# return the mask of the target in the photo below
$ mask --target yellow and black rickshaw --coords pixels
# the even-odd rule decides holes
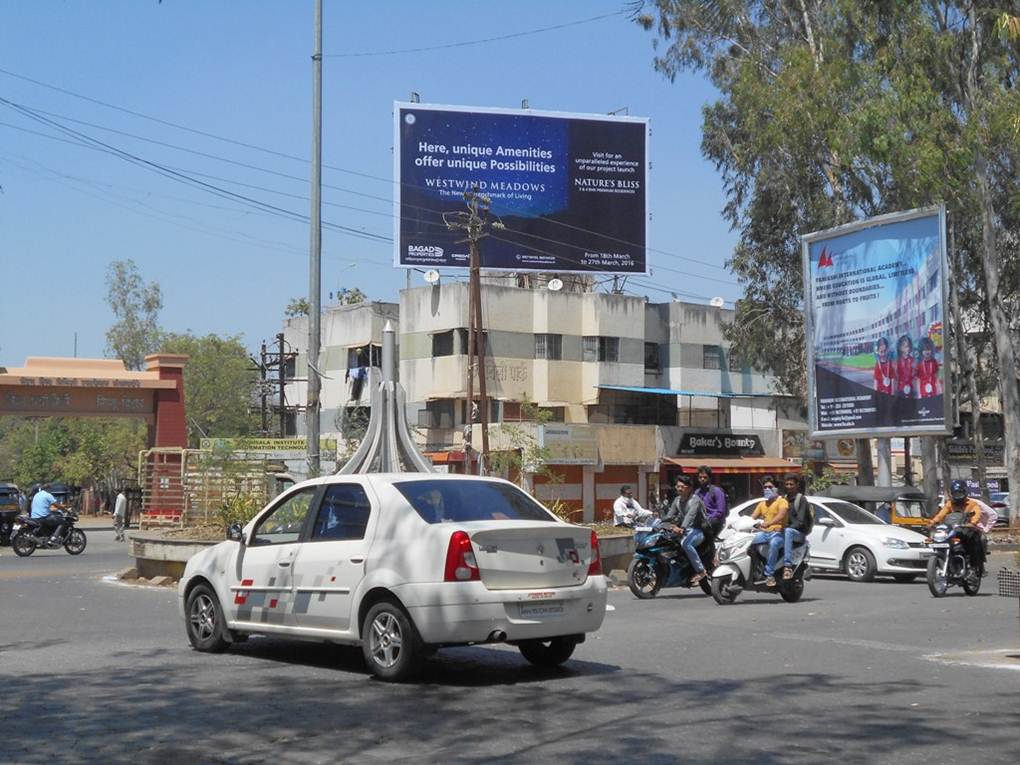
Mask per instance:
[[[863,507],[889,523],[922,532],[929,525],[929,520],[937,509],[932,502],[930,511],[928,499],[925,494],[915,487],[906,486],[896,487],[858,486],[833,485],[823,492],[826,496],[851,502]]]

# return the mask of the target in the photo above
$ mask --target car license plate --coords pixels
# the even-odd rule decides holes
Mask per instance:
[[[520,604],[520,614],[521,618],[534,619],[542,619],[557,618],[564,615],[564,603],[555,601],[531,604]]]
[[[932,549],[948,549],[949,545],[948,543],[933,543],[931,546]]]

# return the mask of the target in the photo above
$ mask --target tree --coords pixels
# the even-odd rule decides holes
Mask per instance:
[[[158,315],[163,305],[161,289],[157,282],[144,283],[133,260],[111,262],[106,272],[107,301],[115,317],[115,323],[106,331],[107,351],[123,361],[128,369],[137,370],[142,369],[145,356],[159,348],[161,333],[158,323]]]
[[[957,229],[961,301],[973,305],[987,325],[1006,423],[1007,467],[1012,485],[1020,485],[1020,400],[1017,389],[1015,309],[1020,291],[1016,189],[1018,150],[1015,117],[1020,111],[1016,89],[1020,58],[998,19],[1020,13],[1020,3],[918,0],[894,2],[795,0],[659,0],[641,5],[636,21],[658,32],[656,68],[670,78],[686,70],[706,73],[722,95],[704,110],[702,151],[721,171],[728,200],[723,212],[740,236],[729,264],[746,288],[728,332],[738,351],[761,368],[773,368],[783,390],[805,396],[800,235],[857,218],[945,201]]]
[[[185,354],[189,357],[184,369],[185,400],[188,417],[189,441],[196,445],[200,437],[238,437],[254,432],[257,428],[253,406],[257,373],[239,336],[220,337],[214,334],[198,337],[188,333],[169,333],[163,340],[160,350],[167,353]]]
[[[287,305],[285,309],[285,315],[289,317],[304,316],[308,315],[310,311],[310,304],[308,300],[304,298],[292,298]]]

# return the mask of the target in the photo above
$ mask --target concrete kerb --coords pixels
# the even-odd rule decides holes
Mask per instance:
[[[132,556],[135,558],[138,577],[149,579],[156,577],[172,577],[175,581],[182,576],[187,562],[191,557],[207,547],[217,544],[223,540],[201,540],[166,538],[156,534],[139,534],[129,535]]]

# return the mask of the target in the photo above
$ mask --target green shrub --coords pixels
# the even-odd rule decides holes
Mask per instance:
[[[217,512],[217,516],[225,531],[232,523],[237,523],[243,526],[261,510],[263,505],[259,498],[251,494],[242,493],[226,499],[220,506]]]

